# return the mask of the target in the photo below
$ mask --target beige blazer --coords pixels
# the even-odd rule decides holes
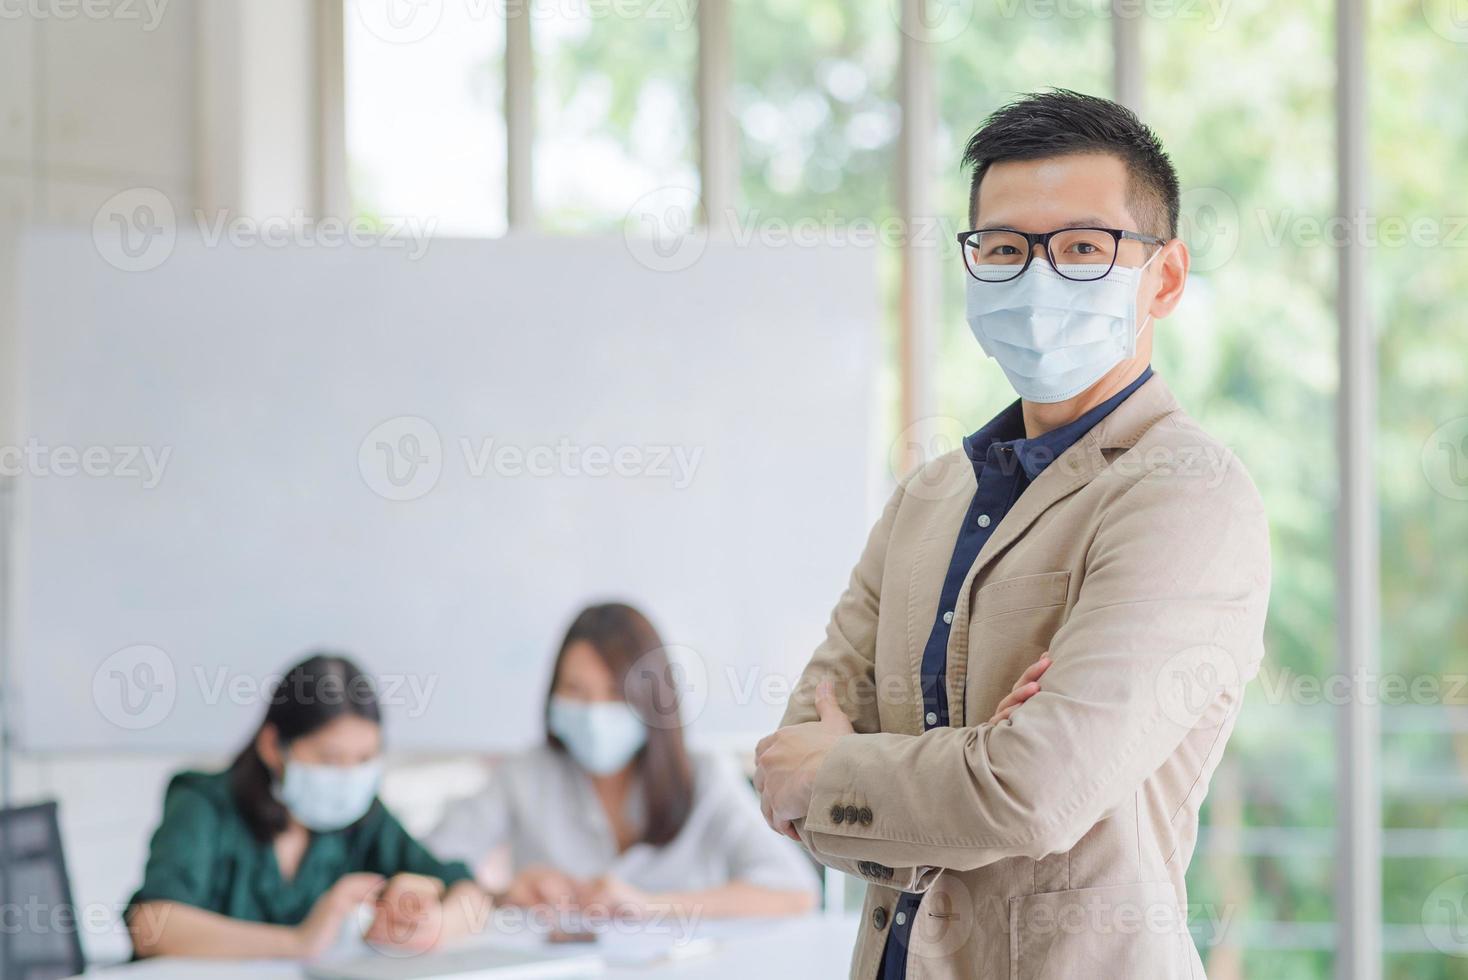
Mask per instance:
[[[906,959],[910,978],[1202,978],[1202,964],[1186,927],[1185,875],[1196,841],[1199,808],[1230,733],[1245,684],[1258,670],[1269,585],[1269,533],[1260,497],[1241,464],[1181,410],[1163,381],[1155,375],[1042,472],[1003,519],[969,571],[955,609],[945,676],[952,726],[924,732],[919,668],[958,529],[976,489],[972,465],[960,449],[930,462],[903,481],[882,512],[782,722],[812,721],[814,684],[830,677],[859,734],[840,739],[818,772],[812,805],[798,828],[809,851],[821,862],[869,882],[850,976],[864,980],[876,977],[900,890],[923,892]],[[1025,667],[1048,649],[1053,660],[1039,693],[998,726],[986,722]]]

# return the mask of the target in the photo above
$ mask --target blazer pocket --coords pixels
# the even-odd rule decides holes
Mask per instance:
[[[1014,577],[990,583],[981,587],[975,594],[972,621],[976,624],[1009,613],[1064,604],[1067,597],[1070,575],[1070,571],[1056,571]]]
[[[964,723],[969,724],[989,718],[998,702],[1009,692],[1017,677],[1047,649],[1064,621],[1070,576],[1069,570],[1012,577],[986,584],[976,591],[971,613],[968,641],[969,666],[964,687]]]
[[[1010,925],[1011,980],[1067,980],[1074,977],[1131,977],[1161,980],[1190,977],[1192,971],[1191,938],[1175,892],[1169,882],[1147,882],[1034,894],[1009,900]]]

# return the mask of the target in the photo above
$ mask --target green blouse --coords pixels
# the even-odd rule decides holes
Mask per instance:
[[[289,881],[281,875],[272,843],[261,843],[252,836],[235,802],[228,773],[183,772],[173,777],[167,789],[162,820],[152,839],[143,884],[129,902],[129,907],[148,901],[174,901],[242,920],[283,925],[297,925],[307,916],[315,901],[346,873],[372,872],[386,876],[407,872],[439,878],[447,886],[473,877],[466,864],[439,862],[400,825],[378,800],[359,823],[338,832],[313,834],[295,875]]]

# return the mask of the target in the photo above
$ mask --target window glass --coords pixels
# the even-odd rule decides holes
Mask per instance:
[[[433,222],[432,232],[448,235],[499,235],[506,227],[505,134],[503,119],[504,27],[499,5],[455,3],[416,6],[358,0],[345,3],[346,77],[345,93],[349,191],[353,213],[362,217]]]
[[[697,45],[696,4],[682,0],[531,0],[529,4],[536,73],[536,117],[534,185],[539,226],[550,232],[619,231],[641,198],[673,189],[686,190],[691,200],[697,195],[695,84]]]
[[[1263,0],[1238,0],[1213,15],[1202,5],[1175,5],[1174,16],[1152,16],[1145,24],[1147,116],[1173,157],[1184,187],[1182,233],[1192,252],[1193,267],[1183,305],[1157,327],[1156,366],[1188,411],[1242,459],[1262,494],[1271,524],[1273,579],[1264,666],[1253,685],[1202,814],[1204,831],[1188,879],[1194,925],[1211,979],[1330,976],[1337,939],[1333,927],[1335,707],[1330,703],[1335,656],[1333,504],[1337,494],[1333,407],[1337,380],[1335,296],[1337,252],[1322,241],[1321,232],[1335,205],[1333,10],[1325,0],[1280,5]],[[1230,915],[1223,937],[1201,936],[1196,928],[1207,913]]]

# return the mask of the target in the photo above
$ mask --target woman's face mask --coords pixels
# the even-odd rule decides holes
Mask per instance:
[[[570,754],[585,770],[600,775],[607,775],[618,771],[627,765],[646,742],[647,734],[645,726],[632,707],[623,701],[587,702],[553,695],[549,712],[549,730],[564,744]]]
[[[329,832],[342,829],[356,822],[366,814],[377,794],[382,774],[382,765],[379,759],[352,766],[340,766],[306,763],[287,758],[284,764],[284,774],[275,787],[275,796],[290,812],[295,819],[312,831]]]

